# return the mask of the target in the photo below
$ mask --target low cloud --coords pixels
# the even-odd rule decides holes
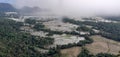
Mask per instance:
[[[28,6],[32,7],[37,6],[43,9],[49,9],[53,15],[54,14],[64,16],[88,16],[103,15],[119,15],[120,13],[120,0],[16,0],[16,4],[15,2],[16,7],[20,8],[24,6]]]

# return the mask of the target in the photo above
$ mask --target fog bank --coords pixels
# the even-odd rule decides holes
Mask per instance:
[[[50,10],[49,14],[64,16],[88,16],[103,15],[114,15],[112,16],[120,15],[120,0],[16,0],[15,3],[16,1],[15,6],[18,8],[20,8],[24,6],[28,6],[32,7],[37,6],[43,9],[48,9]]]

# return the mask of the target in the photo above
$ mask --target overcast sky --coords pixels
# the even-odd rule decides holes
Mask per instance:
[[[15,3],[15,0],[0,0],[0,3],[11,3],[11,4]]]
[[[82,15],[102,15],[100,14],[105,15],[119,15],[120,13],[120,0],[15,0],[14,6],[15,4],[15,6],[21,8],[19,7],[26,6],[39,6],[40,8],[44,8],[52,10],[54,13],[64,15],[72,15],[76,16],[79,15],[77,16]]]

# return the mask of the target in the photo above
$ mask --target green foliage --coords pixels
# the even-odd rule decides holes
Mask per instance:
[[[63,49],[70,48],[78,45],[74,43],[72,44],[62,45],[58,45],[57,48],[59,49]]]
[[[25,23],[32,24],[36,24],[36,20],[32,19],[27,19],[26,18]]]
[[[80,41],[77,43],[77,46],[84,46],[85,44],[89,44],[93,43],[93,39],[89,38],[89,36],[84,36],[86,40]]]
[[[54,40],[53,38],[49,38],[49,37],[46,38],[33,36],[27,33],[22,32],[21,33],[19,29],[22,25],[22,23],[19,23],[12,20],[6,19],[0,19],[0,27],[1,25],[0,30],[0,57],[47,57],[47,56],[46,54],[42,54],[38,51],[35,50],[34,47],[44,48],[45,45],[48,45],[53,44]],[[2,47],[1,45],[2,43]]]
[[[90,54],[90,53],[86,48],[82,47],[82,50],[78,56],[79,57],[92,57],[94,56]]]
[[[54,56],[52,55],[59,54],[60,50],[55,48],[51,48],[48,53],[48,55],[52,56],[51,55]]]
[[[91,31],[91,29],[85,26],[80,26],[82,27],[79,27],[75,30],[80,31]]]
[[[99,53],[95,56],[98,57],[118,57],[112,54],[103,53]]]
[[[34,29],[36,29],[38,31],[44,28],[45,27],[42,23],[38,23],[34,25]]]

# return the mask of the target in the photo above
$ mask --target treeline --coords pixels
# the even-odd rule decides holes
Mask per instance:
[[[120,16],[107,16],[103,17],[103,18],[114,21],[120,21]]]
[[[6,19],[0,19],[0,57],[44,57],[48,56],[46,54],[42,54],[42,53],[36,50],[35,51],[35,47],[42,48],[44,48],[44,46],[53,44],[54,40],[53,38],[49,38],[49,37],[46,38],[33,36],[28,33],[20,32],[21,31],[17,28],[20,28],[22,25],[22,23],[16,22],[12,20]]]
[[[89,44],[93,43],[93,39],[89,38],[89,36],[82,36],[85,37],[85,40],[80,41],[77,43],[72,43],[65,45],[57,45],[57,47],[55,48],[60,49],[65,49],[77,46],[81,46],[80,47],[87,45],[85,44]]]
[[[99,34],[105,37],[113,40],[120,41],[120,35],[119,37],[120,33],[120,23],[112,23],[98,22],[91,22],[87,21],[83,22],[79,21],[76,21],[72,19],[67,18],[63,18],[63,22],[67,22],[72,23],[78,25],[88,25],[93,26],[94,29],[97,29],[101,31]],[[93,32],[93,34],[94,34],[94,33]]]
[[[49,36],[51,36],[55,34],[59,34],[60,35],[65,34],[76,35],[80,35],[80,34],[74,31],[70,32],[64,31],[66,32],[58,31],[53,31],[49,29],[45,28],[45,27],[42,23],[38,23],[34,25],[33,29],[37,30],[38,31],[42,31],[50,33],[46,35]]]

